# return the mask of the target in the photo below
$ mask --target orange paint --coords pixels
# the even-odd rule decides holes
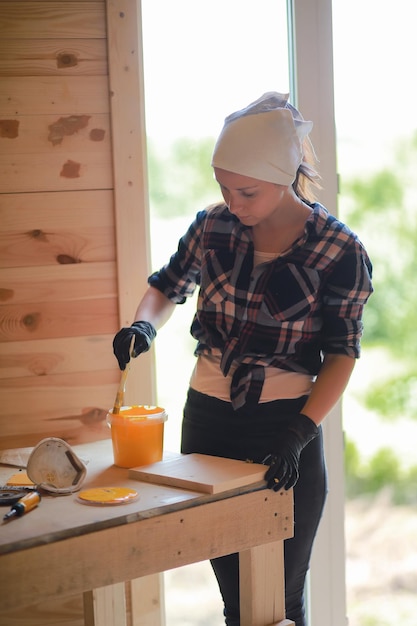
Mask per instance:
[[[93,488],[80,492],[78,496],[78,500],[85,504],[100,505],[114,505],[127,504],[138,499],[139,495],[137,491],[133,489],[121,487],[99,487],[97,488]]]
[[[115,465],[125,468],[130,468],[154,463],[162,460],[163,448],[164,424],[167,418],[165,411],[161,407],[136,405],[129,407],[121,407],[119,414],[107,413],[107,422],[111,429],[113,452]]]

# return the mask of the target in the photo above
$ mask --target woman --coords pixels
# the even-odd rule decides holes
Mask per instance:
[[[168,264],[148,278],[149,287],[139,305],[132,326],[119,331],[114,340],[114,351],[122,370],[129,360],[130,337],[135,336],[134,357],[149,349],[158,329],[168,320],[176,304],[180,304],[199,287],[197,309],[190,331],[197,341],[196,362],[191,378],[183,416],[181,450],[185,453],[200,453],[265,463],[267,487],[276,490],[294,488],[295,536],[285,542],[286,614],[298,626],[305,626],[303,590],[311,552],[326,496],[326,473],[320,424],[342,395],[359,354],[363,307],[372,291],[370,261],[357,236],[316,202],[311,193],[311,183],[317,182],[308,135],[312,127],[288,101],[288,96],[272,92],[227,117],[213,152],[212,164],[224,201],[198,213]],[[226,625],[240,625],[238,554],[211,560],[223,598]]]

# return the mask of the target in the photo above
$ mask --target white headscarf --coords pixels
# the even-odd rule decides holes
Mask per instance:
[[[303,158],[302,142],[312,129],[313,122],[305,121],[299,111],[288,102],[289,95],[275,92],[268,92],[246,107],[229,115],[225,120],[224,125],[215,146],[212,159],[212,166],[256,179],[288,186],[292,184]]]

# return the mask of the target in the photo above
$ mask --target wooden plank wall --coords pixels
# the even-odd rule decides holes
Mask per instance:
[[[149,245],[140,0],[0,0],[0,449],[32,446],[47,435],[61,437],[73,445],[110,436],[104,420],[107,411],[113,404],[120,377],[111,342],[117,329],[130,323],[149,272]],[[0,618],[0,625],[83,626],[83,597],[77,596],[14,609]],[[155,402],[154,358],[152,351],[134,362],[128,382],[127,401],[148,404]],[[159,624],[158,594],[159,576],[140,581],[142,593],[154,601],[151,609],[144,602],[142,615],[138,606],[135,624]],[[127,624],[132,626],[131,587],[126,584]]]
[[[118,265],[115,224],[123,221],[115,208],[114,163],[110,127],[111,117],[106,8],[105,0],[0,0],[0,373],[0,449],[34,445],[45,436],[63,437],[70,445],[110,436],[104,417],[113,403],[120,375],[111,345],[123,308],[118,295]],[[131,302],[123,324],[134,314]]]

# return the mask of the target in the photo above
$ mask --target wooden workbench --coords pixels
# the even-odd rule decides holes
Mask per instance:
[[[93,486],[129,486],[139,491],[139,499],[123,506],[88,506],[77,502],[77,494],[66,496],[44,496],[38,508],[0,527],[0,616],[18,606],[22,607],[53,598],[84,593],[86,626],[123,626],[127,623],[124,599],[124,581],[129,581],[188,564],[235,552],[240,552],[241,582],[241,625],[246,626],[290,625],[294,623],[285,619],[283,559],[283,540],[292,536],[292,492],[271,492],[260,483],[213,495],[136,481],[128,478],[128,471],[114,467],[110,440],[75,447],[75,451],[87,464],[87,477],[82,489]],[[10,467],[1,466],[0,480],[3,484],[12,471]]]

